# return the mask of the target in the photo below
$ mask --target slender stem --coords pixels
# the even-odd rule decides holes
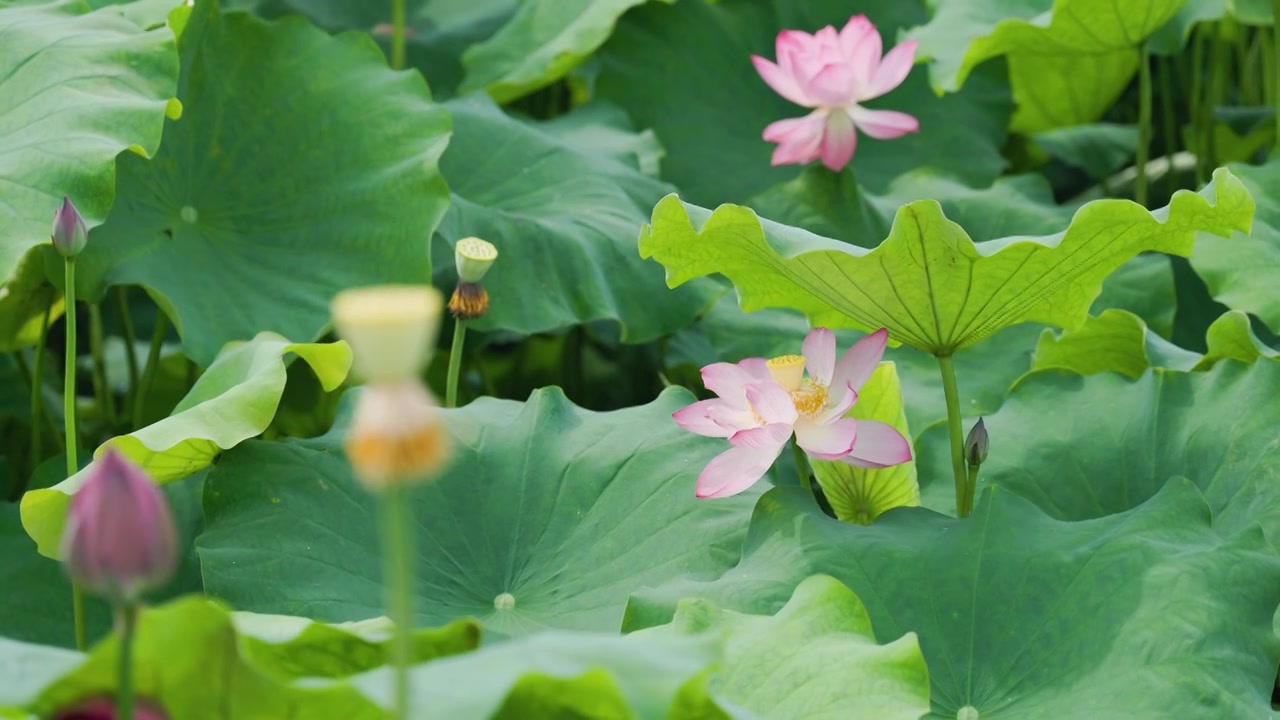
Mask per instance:
[[[1201,28],[1195,28],[1192,46],[1191,73],[1191,88],[1189,96],[1189,114],[1192,127],[1192,135],[1195,139],[1195,180],[1197,189],[1205,182],[1205,157],[1207,150],[1203,134],[1196,132],[1206,120],[1202,117],[1205,100],[1204,93],[1205,36],[1205,31]]]
[[[797,443],[793,441],[792,446],[798,477],[802,486],[813,495],[812,479],[809,466],[806,460],[804,451]]]
[[[76,419],[76,296],[74,257],[66,257],[64,265],[65,297],[65,326],[66,334],[64,360],[64,427],[67,476],[71,478],[78,470]],[[84,651],[87,647],[87,637],[85,627],[83,594],[73,580],[72,588],[74,633],[77,650]]]
[[[117,667],[118,674],[116,693],[116,720],[134,720],[132,671],[133,667],[133,647],[135,638],[137,610],[134,606],[126,605],[118,609],[119,639],[119,655]]]
[[[963,515],[968,516],[973,512],[978,474],[980,466],[974,465],[969,465],[967,471],[966,500],[966,506]]]
[[[445,407],[452,408],[457,407],[457,394],[466,329],[466,321],[458,317],[455,321],[453,340],[450,349],[450,355],[446,383],[446,392]]]
[[[1230,58],[1230,48],[1227,42],[1221,35],[1221,25],[1212,38],[1212,48],[1209,84],[1209,96],[1206,104],[1203,130],[1207,136],[1206,149],[1206,174],[1211,174],[1218,166],[1218,162],[1215,127],[1216,123],[1213,113],[1214,107],[1225,104],[1226,86],[1226,75]]]
[[[1152,132],[1152,85],[1149,49],[1147,44],[1143,43],[1140,54],[1139,81],[1139,136],[1136,161],[1135,201],[1146,208],[1148,197],[1148,186],[1147,167],[1150,157],[1150,148]]]
[[[1176,119],[1172,88],[1173,62],[1168,58],[1164,58],[1160,61],[1160,90],[1162,125],[1166,163],[1165,175],[1169,193],[1172,194],[1176,189],[1177,178],[1174,169],[1174,156],[1179,145],[1176,135]]]
[[[128,308],[126,292],[124,286],[116,287],[115,295],[117,314],[118,312],[126,353],[126,359],[129,376],[129,382],[128,387],[135,392],[139,381],[139,366],[136,346],[136,338],[135,331]]]
[[[960,518],[967,517],[968,498],[973,494],[968,488],[964,447],[964,440],[959,395],[952,356],[937,356],[942,378],[947,412],[955,487],[957,513]]]
[[[147,360],[140,378],[133,401],[131,424],[134,429],[142,428],[144,413],[145,400],[154,376],[158,366],[160,354],[167,329],[168,318],[163,311],[159,311],[156,317],[153,332],[149,346]]]
[[[396,70],[403,69],[405,61],[405,0],[392,0],[392,29],[391,52],[391,69]]]
[[[104,347],[104,334],[102,316],[100,305],[96,304],[89,304],[90,326],[90,348],[93,361],[93,381],[95,392],[95,397],[102,411],[108,428],[115,428],[115,417],[114,400],[107,380]]]
[[[1273,62],[1280,66],[1280,0],[1272,0],[1273,24],[1272,46],[1273,50]],[[1275,120],[1277,124],[1276,141],[1276,149],[1280,152],[1280,67],[1272,66],[1272,84],[1273,102],[1276,109],[1276,116]]]
[[[52,302],[46,308],[43,318],[40,334],[35,350],[34,365],[32,374],[30,408],[32,434],[31,455],[31,473],[33,475],[42,458],[42,442],[44,433],[41,427],[41,421],[45,411],[43,403],[44,365],[46,350],[46,341],[52,314]]]
[[[413,626],[413,540],[410,529],[408,496],[404,485],[393,485],[385,490],[381,499],[383,507],[384,557],[384,581],[388,614],[394,626],[391,652],[395,675],[394,712],[392,717],[404,720],[410,719],[408,670],[413,660],[412,640]]]

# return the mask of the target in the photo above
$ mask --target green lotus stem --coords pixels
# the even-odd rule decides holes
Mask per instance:
[[[1276,115],[1275,120],[1277,129],[1276,136],[1276,149],[1280,153],[1280,67],[1276,67],[1280,64],[1280,0],[1272,0],[1273,23],[1272,48],[1270,67],[1272,74],[1272,83],[1271,88],[1273,105],[1276,109]]]
[[[1173,159],[1178,147],[1175,110],[1173,100],[1173,89],[1172,85],[1173,63],[1168,57],[1160,59],[1160,89],[1162,124],[1165,146],[1165,155],[1167,163],[1165,174],[1170,195],[1176,190],[1177,179],[1174,172]]]
[[[972,507],[974,489],[968,484],[964,447],[964,437],[959,396],[953,361],[951,355],[939,355],[937,358],[942,378],[946,404],[956,496],[956,505],[958,517],[968,517],[968,509]]]
[[[93,361],[93,380],[95,396],[102,410],[108,428],[115,428],[115,417],[114,404],[110,388],[107,383],[104,349],[104,334],[101,307],[95,303],[89,305],[90,329],[90,350]]]
[[[405,0],[392,0],[392,24],[391,57],[390,63],[393,70],[403,69],[405,61]]]
[[[1203,121],[1202,117],[1204,102],[1204,59],[1206,42],[1203,29],[1195,29],[1192,43],[1191,76],[1191,88],[1189,96],[1189,113],[1193,128],[1199,129]],[[1197,188],[1203,186],[1205,178],[1204,155],[1207,149],[1204,145],[1205,139],[1201,133],[1196,142],[1195,180]]]
[[[116,712],[115,719],[120,720],[134,720],[132,678],[133,650],[136,628],[137,608],[127,605],[118,609],[119,641],[119,654],[117,667]]]
[[[394,484],[382,493],[384,582],[388,615],[394,625],[391,652],[395,675],[393,717],[402,720],[409,720],[409,668],[413,660],[413,588],[412,539],[409,518],[408,496],[404,484]]]
[[[128,309],[127,299],[124,287],[117,287],[115,294],[116,307],[120,322],[126,353],[126,360],[129,376],[129,388],[135,392],[139,381],[139,369],[137,352],[135,347],[136,339],[135,330]]]
[[[1209,89],[1209,96],[1203,122],[1203,130],[1206,136],[1206,157],[1207,161],[1206,174],[1211,174],[1218,165],[1214,120],[1212,110],[1215,106],[1225,104],[1227,89],[1227,67],[1230,60],[1230,48],[1225,40],[1215,33],[1211,58]]]
[[[75,260],[72,255],[64,258],[65,309],[64,393],[63,391],[65,449],[67,476],[71,478],[78,470],[76,417],[76,309]],[[73,580],[72,585],[73,623],[76,648],[81,651],[87,650],[87,635],[85,627],[83,594]]]
[[[1140,52],[1139,81],[1139,137],[1136,156],[1135,200],[1140,206],[1147,207],[1148,188],[1147,165],[1149,161],[1152,130],[1152,85],[1149,48],[1147,44],[1143,43]]]
[[[802,486],[812,494],[814,494],[810,472],[803,449],[793,439],[792,446],[798,477]]]
[[[974,465],[969,465],[967,469],[966,500],[966,504],[964,512],[964,516],[972,515],[978,476],[980,466]]]
[[[149,347],[147,359],[134,396],[131,421],[132,427],[136,429],[141,428],[144,412],[145,399],[158,366],[160,354],[167,329],[167,315],[161,310],[157,314]]]
[[[466,328],[466,321],[458,317],[455,321],[453,339],[450,349],[450,355],[446,383],[446,390],[445,407],[452,408],[457,407],[457,395],[463,349],[465,340]]]

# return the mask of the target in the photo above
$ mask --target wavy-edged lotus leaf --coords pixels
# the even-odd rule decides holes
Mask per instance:
[[[211,600],[193,596],[141,611],[134,648],[134,693],[157,702],[174,718],[233,718],[249,720],[270,720],[289,717],[338,718],[357,720],[385,720],[385,712],[355,688],[339,684],[294,685],[286,678],[277,677],[271,670],[258,667],[242,651],[231,613]],[[117,686],[118,635],[111,634],[94,646],[82,664],[49,685],[25,708],[41,717],[51,717],[55,711],[88,697],[111,694]]]
[[[857,596],[839,581],[827,575],[813,575],[800,582],[785,606],[769,617],[725,610],[704,599],[685,599],[677,605],[671,624],[638,631],[632,637],[712,634],[722,638],[724,660],[711,674],[705,687],[712,696],[765,718],[803,717],[818,720],[916,720],[929,711],[929,675],[915,634],[910,632],[882,645],[877,643],[867,611]]]
[[[446,110],[434,104],[420,75],[388,71],[383,56],[367,36],[350,33],[331,37],[297,16],[270,23],[244,13],[220,13],[214,0],[198,0],[179,42],[183,64],[179,95],[186,109],[182,120],[166,127],[162,145],[152,161],[126,155],[120,162],[119,200],[104,224],[91,232],[89,245],[79,260],[78,284],[84,298],[93,302],[110,284],[139,284],[148,288],[175,321],[188,356],[207,365],[227,341],[246,340],[264,329],[302,340],[314,340],[329,323],[329,301],[336,291],[353,286],[396,282],[425,283],[431,275],[427,240],[448,206],[447,188],[435,165],[447,142],[450,124]]]
[[[1270,0],[1186,0],[1172,20],[1153,35],[1148,42],[1151,53],[1166,55],[1177,55],[1182,51],[1193,29],[1198,23],[1215,21],[1229,17],[1245,25],[1271,25],[1272,9]]]
[[[1280,560],[1255,522],[1229,537],[1220,536],[1205,498],[1184,478],[1171,480],[1156,496],[1132,511],[1085,522],[1065,522],[1048,517],[1031,502],[1001,488],[988,488],[970,519],[959,520],[921,508],[901,508],[885,514],[871,527],[850,526],[820,514],[800,488],[776,488],[760,498],[739,565],[714,582],[677,581],[636,595],[628,606],[626,629],[668,622],[680,598],[704,597],[724,607],[744,612],[774,612],[803,578],[821,572],[841,580],[863,600],[878,638],[895,638],[910,630],[918,634],[932,684],[931,698],[934,718],[1098,717],[1115,718],[1186,716],[1190,707],[1198,718],[1267,716],[1280,646],[1271,626],[1280,595]],[[993,435],[992,459],[1017,441]]]
[[[1082,324],[1107,275],[1141,252],[1152,250],[1187,256],[1197,232],[1224,235],[1249,228],[1254,203],[1240,182],[1224,168],[1201,194],[1182,191],[1174,195],[1169,206],[1153,213],[1125,199],[1096,201],[1081,207],[1066,230],[1048,237],[1011,237],[975,244],[959,225],[947,219],[936,201],[918,201],[901,207],[888,237],[870,251],[758,218],[749,208],[724,204],[713,212],[684,204],[674,194],[661,200],[638,239],[641,255],[654,258],[667,268],[667,282],[673,288],[700,276],[719,272],[735,284],[743,310],[787,306],[804,312],[813,324],[831,327],[888,328],[891,339],[935,355],[950,355],[1005,327],[1025,322],[1040,322],[1070,329]]]
[[[1048,328],[1043,331],[1036,347],[1032,365],[1033,370],[1056,368],[1069,370],[1085,375],[1114,370],[1131,378],[1140,377],[1150,366],[1190,371],[1201,362],[1202,356],[1174,345],[1149,329],[1140,317],[1123,310],[1109,309],[1096,316],[1091,316],[1077,328],[1056,334]]]
[[[475,652],[442,659],[412,668],[410,679],[411,705],[416,708],[431,708],[431,717],[512,720],[538,718],[725,718],[698,684],[707,667],[720,658],[720,643],[713,636],[620,636],[613,632],[545,630],[532,635],[484,647]],[[390,669],[382,668],[351,679],[353,685],[385,707],[391,707],[392,689]],[[689,705],[712,713],[691,715],[684,711]]]
[[[52,300],[43,283],[43,266],[32,249],[49,243],[50,222],[64,195],[70,197],[90,228],[102,222],[116,196],[116,157],[126,150],[150,157],[158,148],[167,112],[177,115],[181,107],[173,100],[180,68],[173,33],[164,26],[148,32],[109,10],[91,12],[81,3],[52,0],[40,2],[0,2],[0,67],[11,69],[0,79],[0,97],[5,97],[5,111],[0,116],[0,184],[6,187],[0,218],[0,313],[0,344],[10,348],[31,344],[30,323],[38,321]]]
[[[625,342],[650,341],[687,325],[721,290],[704,283],[672,293],[664,287],[661,270],[635,259],[633,234],[654,202],[671,190],[668,185],[647,176],[626,161],[587,150],[566,139],[510,117],[487,98],[470,96],[446,104],[455,121],[455,133],[441,162],[441,169],[452,182],[453,202],[436,233],[446,242],[437,242],[432,256],[446,288],[454,284],[454,244],[466,236],[478,236],[493,243],[501,254],[483,280],[491,301],[487,314],[469,324],[481,330],[507,330],[529,334],[600,320],[618,321]]]
[[[518,5],[515,14],[494,35],[468,48],[461,58],[467,73],[459,91],[465,93],[483,89],[498,102],[507,103],[558,80],[582,63],[607,40],[619,18],[628,10],[650,0],[527,0]]]
[[[342,678],[368,671],[390,664],[394,624],[384,616],[362,621],[330,625],[316,622],[304,617],[236,612],[231,617],[240,636],[241,652],[256,666],[270,671],[278,677],[299,678],[313,677]],[[472,651],[479,646],[480,628],[474,620],[460,619],[440,627],[415,628],[413,632],[413,662],[419,663]]]
[[[865,525],[871,523],[882,513],[896,507],[918,506],[920,496],[915,463],[909,462],[885,468],[873,469],[856,467],[839,461],[824,461],[810,458],[814,474],[838,519]],[[894,362],[881,362],[859,392],[858,401],[848,414],[853,417],[884,422],[898,429],[904,437],[912,437],[908,427],[899,377]]]
[[[899,29],[926,21],[923,3],[868,0],[773,0],[757,2],[649,2],[628,12],[596,56],[600,65],[594,88],[597,96],[623,107],[640,127],[652,128],[667,151],[662,173],[689,201],[710,207],[722,202],[739,202],[800,174],[797,166],[771,167],[772,146],[760,134],[769,123],[810,112],[778,96],[758,75],[749,61],[752,53],[774,59],[776,35],[785,28],[812,32],[828,24],[841,28],[852,15],[865,13],[878,27],[886,48],[893,46]],[[918,117],[922,131],[890,142],[861,138],[852,165],[863,185],[880,192],[895,176],[929,165],[976,186],[989,185],[1006,166],[1001,151],[1012,106],[1002,65],[981,69],[961,93],[940,98],[929,86],[926,67],[916,67],[902,85],[867,105],[906,112]]]
[[[1010,80],[1018,106],[1011,128],[1027,134],[1096,121],[1126,88],[1138,67],[1141,43],[1172,19],[1186,0],[1016,0],[939,0],[932,4],[934,13],[928,24],[909,33],[920,41],[919,54],[933,61],[932,80],[938,90],[955,91],[978,65],[994,57],[1007,56]]]
[[[732,559],[759,489],[716,502],[694,498],[695,476],[724,445],[724,441],[694,435],[676,426],[670,415],[693,399],[687,392],[670,388],[648,405],[606,413],[586,411],[571,404],[558,388],[536,390],[526,403],[484,398],[443,415],[454,441],[454,462],[437,481],[414,489],[411,499],[415,523],[417,613],[421,623],[438,625],[463,617],[477,617],[487,630],[502,635],[525,635],[544,627],[596,630],[616,630],[628,594],[638,587],[686,574],[707,576],[722,571]],[[356,391],[344,395],[338,421],[327,435],[312,439],[246,443],[223,455],[205,488],[206,532],[196,541],[208,591],[246,610],[307,616],[334,622],[364,619],[382,614],[375,498],[356,482],[341,449]]]
[[[178,480],[209,466],[221,452],[261,433],[272,421],[286,385],[288,356],[296,355],[310,366],[326,389],[335,389],[346,377],[352,360],[350,347],[343,341],[332,343],[293,343],[273,333],[262,332],[250,342],[230,344],[206,370],[168,418],[130,433],[107,440],[95,452],[96,458],[112,446],[139,465],[160,485]],[[24,495],[21,504],[23,525],[44,556],[56,557],[69,501],[87,478],[87,468],[51,488],[30,491]]]
[[[1225,237],[1204,236],[1198,239],[1190,261],[1197,274],[1204,280],[1214,299],[1233,309],[1249,312],[1263,320],[1272,331],[1280,332],[1280,246],[1280,160],[1274,160],[1263,166],[1234,165],[1228,166],[1257,201],[1256,217],[1250,234]]]
[[[1247,363],[1251,363],[1261,358],[1270,359],[1280,359],[1280,351],[1266,344],[1254,334],[1250,316],[1242,312],[1234,310],[1223,314],[1211,324],[1206,333],[1207,350],[1194,369],[1199,370],[1210,368],[1220,361],[1229,359]]]
[[[37,345],[44,335],[46,318],[51,323],[64,315],[65,304],[61,293],[46,280],[45,267],[39,253],[32,252],[21,257],[7,283],[0,292],[0,352],[10,352]]]

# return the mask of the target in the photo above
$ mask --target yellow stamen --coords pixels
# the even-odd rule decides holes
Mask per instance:
[[[805,364],[805,357],[798,355],[784,355],[767,360],[766,366],[773,380],[789,392],[793,393],[801,389]]]
[[[806,382],[802,388],[791,393],[792,400],[799,414],[803,417],[813,417],[826,409],[828,398],[827,387],[814,382]]]

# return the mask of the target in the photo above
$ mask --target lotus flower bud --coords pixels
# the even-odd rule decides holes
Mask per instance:
[[[83,588],[104,596],[118,606],[135,604],[142,594],[166,582],[176,570],[177,544],[174,522],[164,494],[143,471],[113,448],[109,448],[89,466],[84,484],[71,500],[61,546],[61,555],[68,575]]]
[[[441,292],[430,286],[387,285],[347,290],[336,294],[331,307],[336,333],[352,346],[354,371],[369,383],[391,382],[395,383],[417,377],[429,361],[434,349],[444,302]]]
[[[968,434],[965,444],[965,454],[967,463],[971,466],[979,466],[987,459],[989,440],[983,419],[979,418]]]
[[[346,451],[356,477],[370,489],[379,490],[395,484],[428,480],[447,463],[451,455],[450,442],[437,404],[427,388],[416,378],[399,383],[367,385],[360,394],[346,441]]]
[[[488,242],[475,237],[468,237],[458,241],[455,247],[455,262],[459,277],[459,282],[449,302],[449,308],[455,317],[464,320],[476,319],[484,315],[489,306],[489,297],[481,281],[498,256],[498,252],[495,246]]]
[[[87,229],[83,218],[69,198],[64,196],[61,206],[54,212],[51,236],[52,243],[60,254],[65,257],[75,257],[82,251],[87,243]]]

